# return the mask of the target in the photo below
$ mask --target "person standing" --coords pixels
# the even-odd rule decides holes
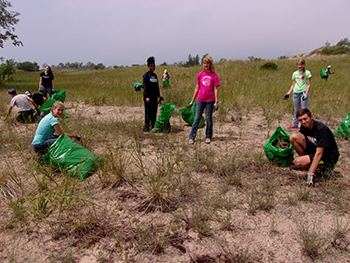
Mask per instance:
[[[23,123],[31,122],[35,122],[34,110],[33,109],[30,104],[29,99],[25,94],[17,94],[16,90],[12,88],[8,90],[9,95],[11,95],[12,99],[11,99],[9,108],[6,115],[5,120],[7,119],[11,112],[13,107],[17,106],[19,110],[19,112],[16,118],[17,121]]]
[[[213,128],[212,117],[213,112],[219,109],[219,103],[218,99],[219,93],[218,87],[220,86],[219,78],[216,72],[215,73],[214,61],[212,57],[208,55],[203,60],[203,64],[204,70],[198,74],[196,87],[191,101],[187,107],[191,108],[198,94],[195,118],[189,137],[189,144],[193,144],[195,139],[199,123],[201,119],[204,109],[206,110],[206,138],[205,143],[208,144],[212,141]]]
[[[149,70],[143,76],[143,96],[145,112],[145,120],[143,130],[146,131],[150,131],[150,129],[154,127],[156,121],[158,105],[158,100],[164,100],[160,95],[159,85],[157,75],[154,73],[155,69],[155,58],[152,56],[147,59],[147,65]]]
[[[299,156],[293,160],[294,165],[289,168],[294,169],[308,169],[307,180],[307,185],[313,185],[313,177],[321,160],[329,171],[332,171],[339,158],[339,151],[332,131],[324,124],[313,119],[313,116],[308,109],[300,109],[297,113],[297,118],[301,125],[300,133],[293,133],[290,137],[290,141]]]
[[[293,81],[292,85],[287,93],[284,97],[286,101],[289,97],[291,92],[293,92],[293,96],[294,110],[295,111],[293,124],[287,128],[293,129],[297,129],[299,124],[296,114],[300,108],[308,108],[309,98],[310,98],[309,94],[311,86],[311,78],[312,76],[310,71],[305,68],[306,63],[304,59],[298,59],[297,66],[298,70],[292,74],[292,81]]]
[[[44,72],[43,71],[40,75],[39,86],[39,90],[47,99],[47,94],[49,94],[51,98],[54,91],[54,76],[53,74],[50,66],[46,66]]]
[[[163,74],[162,77],[163,87],[167,87],[170,86],[169,80],[170,78],[170,76],[167,70],[168,69],[165,69]]]

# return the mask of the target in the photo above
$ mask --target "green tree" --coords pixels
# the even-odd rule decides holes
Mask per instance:
[[[21,45],[23,46],[22,42],[18,40],[18,36],[14,34],[15,29],[14,25],[16,25],[19,21],[20,20],[16,17],[20,15],[20,13],[12,11],[8,11],[7,8],[12,6],[10,2],[5,0],[0,0],[0,26],[2,30],[1,29],[0,36],[0,47],[3,48],[4,46],[4,42],[8,40],[9,39],[11,39],[13,45],[17,46]]]
[[[12,59],[8,60],[6,60],[6,63],[2,63],[0,67],[0,75],[2,76],[2,80],[5,80],[6,74],[8,77],[8,81],[10,78],[10,76],[16,72],[15,65],[16,64],[14,60]]]
[[[20,70],[27,71],[38,71],[39,69],[39,64],[38,66],[37,62],[33,62],[25,61],[26,62],[21,62],[17,63],[17,67],[16,68]]]

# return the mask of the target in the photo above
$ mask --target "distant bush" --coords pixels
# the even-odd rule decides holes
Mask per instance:
[[[329,42],[326,42],[326,43],[325,47],[322,48],[319,53],[323,55],[329,55],[346,54],[350,54],[350,43],[348,39],[349,38],[343,38],[345,39],[341,39],[335,46],[330,46]]]
[[[266,63],[261,66],[260,65],[260,69],[276,70],[278,67],[278,65],[273,62],[268,62]]]
[[[26,61],[24,62],[18,62],[16,68],[20,70],[27,71],[38,71],[39,69],[39,64],[38,66],[37,62],[32,62]]]

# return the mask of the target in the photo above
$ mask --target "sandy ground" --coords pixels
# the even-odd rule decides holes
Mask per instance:
[[[218,220],[210,219],[210,235],[204,235],[187,226],[185,220],[181,219],[182,211],[176,210],[171,213],[154,212],[150,213],[136,212],[135,208],[142,199],[142,195],[134,192],[131,186],[125,185],[114,188],[110,187],[102,188],[96,173],[84,180],[98,206],[99,212],[104,211],[105,217],[96,223],[96,241],[87,246],[74,245],[77,239],[65,232],[60,238],[54,239],[50,233],[51,229],[42,222],[27,222],[20,227],[2,226],[1,236],[0,261],[5,262],[78,262],[82,263],[103,262],[312,262],[304,253],[298,238],[298,221],[314,222],[323,237],[328,237],[334,229],[334,219],[338,218],[349,227],[349,206],[342,211],[335,206],[324,193],[323,184],[318,182],[315,188],[310,188],[311,202],[300,202],[295,206],[288,205],[288,195],[295,196],[295,189],[303,182],[306,172],[296,172],[276,166],[266,165],[262,167],[255,167],[254,162],[259,156],[264,159],[263,146],[267,139],[279,125],[289,132],[297,132],[285,129],[292,123],[292,114],[287,114],[274,121],[269,128],[262,111],[258,109],[238,113],[233,111],[228,113],[223,123],[218,121],[217,113],[214,114],[214,138],[210,145],[204,144],[204,130],[200,130],[195,147],[215,152],[215,156],[224,156],[237,154],[240,159],[253,158],[247,162],[246,171],[241,171],[247,176],[254,174],[252,180],[258,182],[271,175],[279,177],[276,195],[277,202],[270,211],[259,211],[254,214],[250,213],[248,194],[250,187],[237,189],[233,186],[225,191],[217,194],[225,200],[229,200],[229,209],[216,212],[222,218]],[[81,118],[96,118],[96,122],[104,122],[129,120],[143,121],[143,107],[94,106],[67,102],[67,115],[81,114]],[[161,253],[156,254],[146,248],[140,250],[130,241],[132,238],[130,233],[150,225],[160,233],[164,233],[175,224],[178,229],[169,231],[179,233],[178,239],[170,235],[167,240],[167,244]],[[341,155],[336,170],[343,185],[344,199],[350,202],[349,175],[349,141],[337,140]],[[195,149],[187,146],[188,137],[191,127],[183,122],[176,109],[171,119],[173,133],[169,136],[176,136],[180,148],[182,143],[188,157],[195,155]],[[319,262],[350,262],[349,246],[339,250],[327,242],[322,247],[320,255],[315,259]],[[221,181],[217,176],[213,176],[205,169],[197,169],[192,170],[192,176],[200,183],[203,190],[210,192],[213,185],[218,186]],[[152,139],[162,138],[163,134],[149,135],[145,132],[143,155],[151,159],[158,153]],[[27,169],[23,159],[14,149],[6,151],[7,156],[11,156],[14,169],[19,173]],[[31,125],[14,124],[12,132],[33,135],[35,130],[35,124]],[[327,124],[334,131],[341,120],[326,120],[316,115],[317,119]],[[97,155],[102,155],[106,145],[102,142],[92,151]],[[2,155],[0,166],[3,170],[7,169],[6,156]],[[221,222],[228,218],[230,227],[222,231]],[[159,235],[152,236],[152,231],[147,233],[145,239],[157,239]],[[7,215],[4,208],[5,204],[2,200],[1,217]],[[350,239],[348,232],[342,241],[345,245]],[[249,185],[250,178],[243,178],[243,184]],[[1,119],[0,128],[6,131],[5,124]],[[225,255],[232,255],[231,259],[225,259]],[[205,193],[197,194],[205,199]],[[244,261],[242,255],[250,255]],[[32,152],[28,158],[33,158]],[[116,236],[122,237],[120,241]],[[92,237],[86,238],[91,241]]]

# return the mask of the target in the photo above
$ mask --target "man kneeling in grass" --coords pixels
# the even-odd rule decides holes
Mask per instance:
[[[321,160],[329,170],[332,170],[337,162],[340,154],[333,134],[329,128],[324,124],[313,119],[313,116],[308,109],[300,109],[297,113],[297,118],[301,125],[300,132],[302,134],[294,133],[290,136],[290,141],[299,156],[293,160],[294,165],[291,166],[291,169],[308,169],[307,180],[307,185],[313,185],[313,177]]]

